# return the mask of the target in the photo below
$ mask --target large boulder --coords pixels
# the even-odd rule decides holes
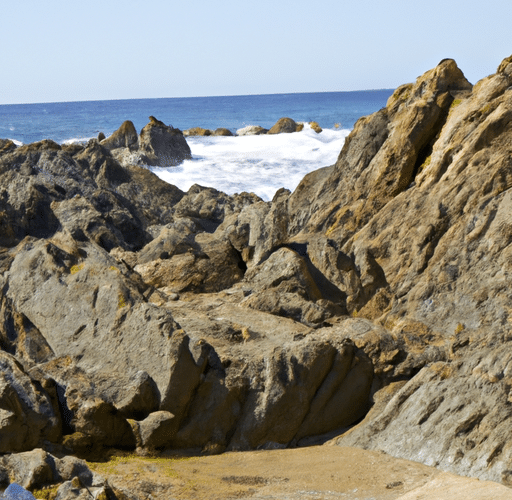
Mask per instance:
[[[139,142],[139,150],[145,157],[147,164],[163,167],[174,166],[182,162],[183,160],[192,158],[190,149],[181,131],[165,124],[151,116],[150,123],[145,126],[140,133]]]

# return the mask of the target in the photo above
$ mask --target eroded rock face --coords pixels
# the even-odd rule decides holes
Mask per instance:
[[[186,194],[156,179],[148,170],[118,161],[122,147],[109,149],[93,140],[85,147],[62,147],[50,140],[13,149],[6,143],[0,151],[0,339],[4,382],[0,431],[2,452],[28,450],[47,440],[60,443],[82,454],[102,446],[155,449],[166,447],[202,449],[206,452],[301,445],[338,434],[364,419],[337,442],[377,449],[454,471],[510,484],[510,386],[508,346],[512,338],[510,289],[512,226],[511,104],[512,62],[507,58],[495,73],[472,87],[452,60],[445,60],[411,84],[398,88],[383,109],[358,121],[334,165],[308,174],[293,193],[281,189],[270,203],[246,193],[233,196],[195,185]],[[180,132],[153,119],[139,138],[139,150],[149,157],[163,158],[174,142],[184,140]]]

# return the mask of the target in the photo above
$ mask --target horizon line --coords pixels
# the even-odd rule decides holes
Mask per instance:
[[[284,95],[301,94],[341,93],[368,92],[390,91],[394,91],[396,88],[380,88],[376,89],[366,89],[339,91],[317,91],[303,92],[299,91],[295,92],[256,93],[242,94],[207,95],[184,96],[166,97],[143,97],[107,99],[89,99],[75,100],[53,101],[26,102],[10,103],[0,104],[0,106],[14,106],[27,105],[50,104],[57,104],[91,102],[118,101],[141,100],[177,99],[190,99],[212,97],[236,97],[259,96]]]

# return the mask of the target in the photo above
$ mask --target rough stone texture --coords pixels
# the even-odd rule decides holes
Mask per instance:
[[[137,447],[143,448],[147,450],[151,450],[167,448],[172,445],[177,429],[175,418],[172,413],[164,411],[158,411],[150,414],[147,418],[140,422],[134,421],[130,422],[136,436],[137,443]]]
[[[45,439],[52,441],[57,441],[61,433],[58,416],[57,418],[50,398],[43,389],[30,378],[17,360],[12,356],[0,350],[0,453],[28,450],[36,446]]]
[[[12,140],[6,139],[0,139],[0,155],[14,150],[17,146],[16,145]]]
[[[174,166],[186,159],[191,159],[191,151],[181,131],[165,124],[151,116],[150,123],[145,126],[142,130],[139,139],[139,151],[144,154],[147,160],[147,164],[161,166],[161,167]]]
[[[112,135],[105,139],[100,142],[102,146],[103,146],[110,150],[114,149],[121,148],[137,149],[138,145],[138,135],[133,122],[129,121],[125,121]]]
[[[338,443],[378,449],[455,472],[511,484],[509,347],[511,341],[512,183],[512,60],[506,59],[495,73],[471,87],[453,60],[445,60],[412,83],[398,88],[382,110],[357,122],[334,165],[308,174],[293,193],[281,189],[270,203],[246,193],[230,196],[196,185],[186,193],[165,185],[146,169],[121,165],[108,149],[93,140],[84,147],[64,147],[47,140],[0,154],[0,336],[4,384],[0,401],[4,451],[31,449],[47,438],[80,451],[100,446],[147,447],[157,429],[166,428],[165,446],[214,452],[302,445],[344,432]],[[146,130],[156,158],[164,137],[184,138],[181,133],[153,119]],[[34,418],[30,433],[24,425]]]
[[[4,462],[7,467],[14,482],[18,483],[25,488],[33,489],[44,485],[51,484],[58,481],[60,477],[56,465],[56,460],[53,456],[41,449],[36,449],[28,452],[13,454],[4,458]]]

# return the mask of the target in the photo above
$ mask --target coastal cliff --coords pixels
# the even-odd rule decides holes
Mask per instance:
[[[65,147],[48,140],[19,147],[3,139],[0,147],[0,453],[14,453],[0,459],[0,480],[8,476],[16,457],[36,448],[45,462],[49,452],[95,457],[109,447],[137,451],[142,454],[162,449],[193,449],[202,453],[301,446],[333,439],[339,444],[377,450],[458,473],[512,485],[510,342],[512,338],[512,189],[512,57],[504,60],[496,73],[471,86],[453,60],[447,59],[412,83],[399,87],[382,110],[357,122],[335,164],[308,174],[293,193],[282,188],[269,203],[248,192],[231,196],[196,184],[186,194],[130,160],[177,163],[191,153],[181,132],[153,118],[140,135],[126,122],[113,137]],[[56,472],[50,482],[72,478]]]

